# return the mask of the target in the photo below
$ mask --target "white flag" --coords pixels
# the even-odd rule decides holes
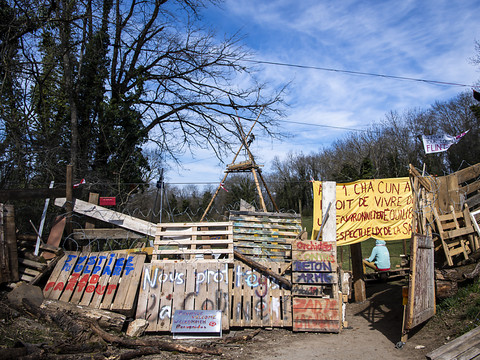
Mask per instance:
[[[468,130],[456,136],[446,135],[448,134],[438,135],[432,135],[427,136],[422,134],[422,137],[424,148],[426,154],[443,152],[448,150],[450,146],[459,142],[459,140],[470,130]]]

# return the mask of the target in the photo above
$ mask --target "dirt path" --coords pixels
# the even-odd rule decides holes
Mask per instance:
[[[401,350],[394,346],[400,341],[402,324],[403,308],[401,302],[401,282],[381,284],[368,284],[367,289],[368,300],[360,304],[347,304],[347,318],[350,327],[339,334],[309,333],[296,333],[284,329],[264,330],[250,342],[228,350],[226,357],[233,359],[291,360],[332,359],[336,360],[365,358],[371,360],[406,359],[425,359],[425,354],[442,345],[445,338],[441,331],[432,326],[420,326],[416,331],[409,334],[409,339]],[[419,345],[423,348],[416,349]]]

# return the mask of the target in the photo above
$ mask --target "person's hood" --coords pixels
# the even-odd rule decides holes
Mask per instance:
[[[376,245],[386,245],[386,241],[382,240],[376,240]]]

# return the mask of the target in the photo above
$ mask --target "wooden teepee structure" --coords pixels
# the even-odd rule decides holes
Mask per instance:
[[[252,131],[258,120],[261,114],[261,111],[247,134],[245,134],[238,118],[238,123],[236,123],[241,139],[241,144],[233,159],[231,164],[227,165],[224,177],[217,188],[210,202],[204,212],[200,220],[202,222],[210,209],[215,199],[223,185],[229,173],[251,172],[252,173],[263,211],[267,213],[267,210],[261,189],[259,179],[260,179],[276,211],[279,212],[278,208],[272,196],[262,175],[260,165],[257,165],[253,155],[249,148],[249,142],[246,141],[252,135]],[[248,160],[239,163],[235,163],[239,154],[244,146],[248,156]]]

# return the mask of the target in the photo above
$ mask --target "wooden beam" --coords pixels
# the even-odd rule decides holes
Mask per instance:
[[[362,256],[361,243],[351,244],[350,248],[352,260],[352,272],[354,293],[356,302],[362,302],[366,300],[366,292],[365,283],[363,277],[363,262]]]
[[[94,228],[92,229],[74,229],[73,232],[74,239],[82,240],[105,239],[140,239],[145,238],[145,235],[141,235],[137,233],[122,229],[108,228]]]
[[[153,223],[137,218],[96,205],[91,204],[87,202],[78,199],[74,199],[73,204],[73,212],[81,214],[129,230],[142,234],[153,237],[155,236],[157,225]],[[57,198],[54,205],[62,207],[66,204],[66,198]]]
[[[245,255],[240,252],[236,250],[234,250],[234,256],[246,264],[260,272],[267,274],[269,276],[274,278],[284,285],[289,289],[291,289],[292,285],[290,281],[288,281],[285,277],[281,276],[280,275],[269,270],[269,269],[255,261],[248,258]]]

